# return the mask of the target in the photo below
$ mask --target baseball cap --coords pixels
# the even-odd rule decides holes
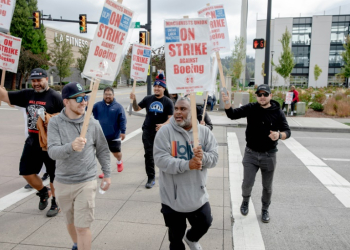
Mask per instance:
[[[91,92],[91,90],[84,90],[84,88],[80,85],[81,84],[76,82],[72,82],[67,84],[63,87],[62,94],[62,99],[67,99],[80,94],[82,93],[86,93],[86,94]]]
[[[264,91],[270,94],[271,94],[271,92],[270,87],[266,84],[262,84],[258,86],[256,92],[255,91],[256,95],[259,91]]]
[[[45,78],[48,76],[46,70],[45,70],[41,68],[36,68],[32,70],[29,78],[30,80],[34,79],[38,79]]]

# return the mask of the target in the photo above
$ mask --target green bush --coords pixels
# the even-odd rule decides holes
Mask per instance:
[[[326,99],[326,94],[325,96],[324,92],[318,92],[316,93],[315,94],[313,98],[312,97],[312,102],[319,103],[324,103]]]
[[[314,102],[310,105],[310,109],[311,108],[315,111],[322,111],[324,110],[324,106],[320,103],[318,102]]]
[[[308,91],[301,90],[303,91],[299,92],[299,101],[301,102],[305,102],[307,105],[311,100],[311,93]]]
[[[254,93],[250,91],[248,92],[249,94],[249,102],[252,103],[257,101],[255,93]]]
[[[278,97],[280,96],[275,95],[277,96],[273,96],[272,99],[278,102],[280,106],[281,107],[282,107],[284,100],[285,99]]]

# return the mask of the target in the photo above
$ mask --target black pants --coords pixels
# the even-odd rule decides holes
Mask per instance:
[[[187,213],[181,213],[176,211],[172,209],[168,206],[162,203],[162,207],[161,211],[164,218],[165,224],[168,228],[168,235],[170,243],[170,250],[185,250],[185,246],[183,240],[186,230],[186,218],[192,227],[188,231],[186,236],[188,240],[194,242],[198,242],[203,235],[207,232],[210,227],[213,220],[211,213],[211,208],[209,202],[207,202],[201,207],[197,210],[193,212]]]
[[[143,130],[142,139],[144,147],[145,155],[144,153],[145,163],[145,167],[146,173],[149,178],[154,178],[155,176],[155,168],[153,154],[153,150],[154,140],[156,135],[156,131],[153,131]]]
[[[262,182],[263,189],[262,194],[262,208],[267,210],[271,202],[273,177],[276,165],[276,153],[256,152],[247,147],[246,147],[244,156],[243,160],[244,172],[244,177],[242,187],[242,196],[245,201],[249,201],[254,184],[257,171],[261,168]]]
[[[296,105],[297,101],[293,101],[291,104],[291,111],[293,112],[295,108],[295,103]],[[285,101],[284,103],[283,101],[282,110],[284,109],[286,104],[285,105]]]

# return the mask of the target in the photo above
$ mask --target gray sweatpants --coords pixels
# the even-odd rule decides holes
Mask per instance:
[[[256,152],[247,147],[246,146],[244,157],[242,162],[244,167],[244,177],[242,185],[242,195],[244,201],[249,201],[254,184],[257,171],[261,168],[263,192],[262,193],[262,208],[267,210],[271,202],[272,190],[272,185],[275,167],[276,167],[276,153]]]

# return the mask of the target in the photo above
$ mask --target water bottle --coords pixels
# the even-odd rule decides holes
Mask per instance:
[[[99,192],[100,194],[104,194],[106,191],[102,189],[102,188],[106,188],[104,187],[108,184],[107,183],[105,180],[100,187],[99,188]],[[102,185],[102,187],[101,189],[101,187]]]

